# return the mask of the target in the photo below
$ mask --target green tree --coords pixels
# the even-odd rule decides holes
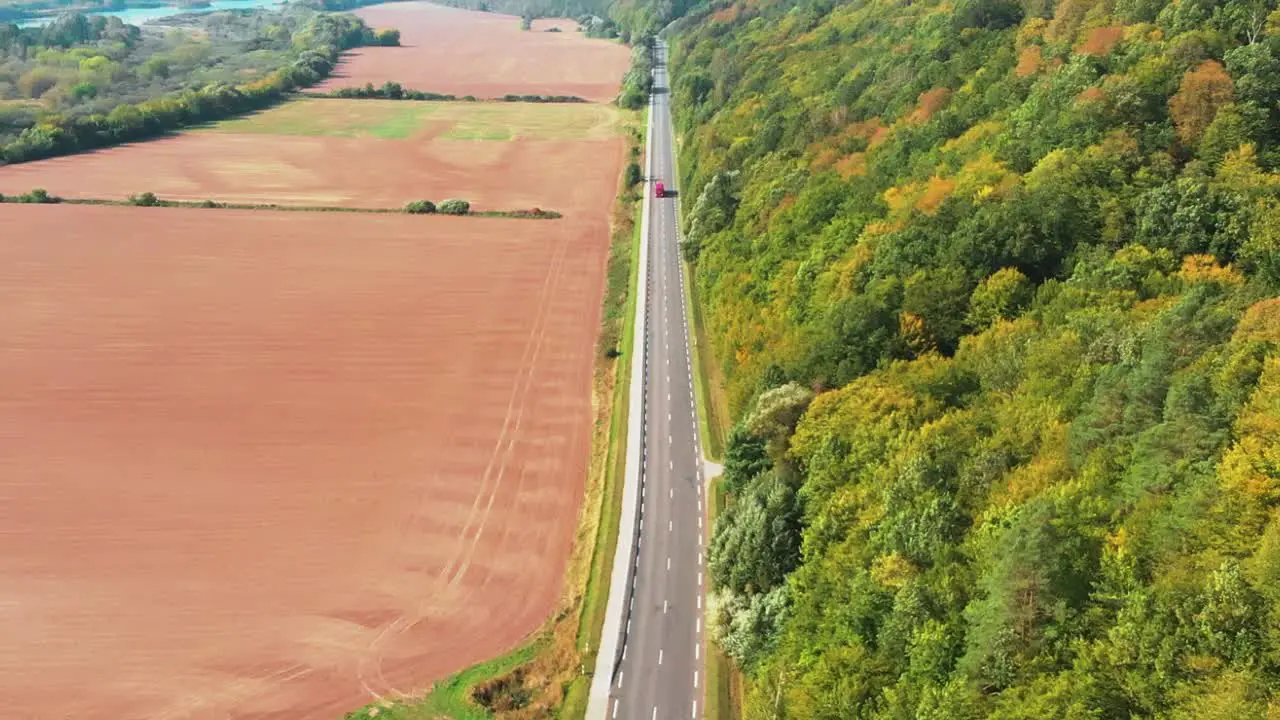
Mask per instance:
[[[1028,278],[1015,268],[1003,268],[979,283],[970,296],[967,320],[969,327],[981,330],[998,320],[1010,320],[1016,317],[1029,303],[1033,296],[1034,288]]]
[[[129,196],[129,203],[136,206],[145,207],[154,207],[160,205],[160,201],[154,193],[148,191],[135,195]]]
[[[765,593],[781,584],[786,575],[796,567],[800,557],[802,508],[794,486],[773,473],[758,476],[750,482],[744,493],[729,506],[716,524],[709,551],[708,559],[716,585],[742,595]]]
[[[470,204],[468,201],[459,199],[448,199],[438,204],[438,212],[453,215],[467,215],[470,211]]]

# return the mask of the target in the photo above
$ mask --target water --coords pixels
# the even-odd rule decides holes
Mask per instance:
[[[122,10],[102,11],[85,11],[84,15],[100,15],[108,17],[117,17],[127,24],[139,25],[155,19],[186,13],[204,13],[220,10],[277,7],[283,4],[285,0],[212,0],[210,7],[192,8],[181,8],[174,5],[150,8],[134,8]],[[49,24],[56,16],[50,16],[19,22],[19,27],[39,27]]]

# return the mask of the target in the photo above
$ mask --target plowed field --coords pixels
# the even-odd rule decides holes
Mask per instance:
[[[402,2],[361,8],[354,12],[375,27],[394,27],[401,31],[401,48],[363,48],[350,52],[332,75],[319,89],[326,90],[394,81],[414,90],[489,98],[510,94],[575,95],[598,102],[607,102],[617,95],[622,78],[629,66],[629,50],[618,42],[587,38],[573,29],[574,24],[561,21],[538,21],[529,32],[520,29],[520,18],[508,15],[472,12],[417,2]],[[546,32],[553,27],[561,28],[561,32]]]
[[[5,717],[122,720],[133,718],[337,718],[378,694],[419,689],[432,680],[512,646],[552,612],[571,542],[588,456],[591,376],[607,237],[604,222],[612,185],[583,200],[596,210],[554,222],[384,215],[74,206],[0,206],[0,510],[0,693]]]
[[[292,102],[258,114],[152,142],[0,168],[0,193],[17,194],[38,186],[66,198],[117,199],[148,191],[168,200],[375,208],[397,208],[414,199],[467,198],[477,210],[553,209],[562,212],[606,212],[617,181],[618,165],[611,161],[623,151],[618,125],[627,115],[607,106],[570,104],[464,103],[316,99]]]

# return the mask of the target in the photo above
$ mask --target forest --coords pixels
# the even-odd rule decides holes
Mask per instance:
[[[1280,417],[1280,17],[1275,0],[849,0],[751,0],[695,10],[668,27],[686,232],[684,245],[732,416],[722,482],[731,502],[715,524],[709,557],[713,577],[712,630],[744,675],[744,717],[751,719],[1243,719],[1280,718]]]
[[[21,28],[13,24],[0,24],[0,162],[18,162],[152,136],[168,130],[261,107],[327,76],[344,50],[361,45],[398,45],[400,35],[395,29],[373,30],[353,15],[323,13],[302,7],[287,7],[281,10],[229,11],[165,18],[143,28],[122,23],[118,18],[67,13],[46,26]]]

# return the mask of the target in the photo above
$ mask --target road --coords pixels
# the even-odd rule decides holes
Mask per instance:
[[[705,580],[705,493],[697,433],[682,266],[679,255],[674,166],[665,45],[658,44],[649,143],[647,250],[642,252],[648,291],[639,294],[647,309],[643,332],[646,342],[641,435],[638,497],[630,506],[636,513],[634,546],[620,537],[619,553],[627,552],[635,564],[625,569],[628,582],[615,582],[610,595],[621,594],[620,628],[614,631],[606,620],[605,633],[619,632],[618,655],[601,651],[596,680],[608,672],[607,702],[601,697],[600,684],[594,687],[590,718],[606,717],[612,720],[669,720],[701,717],[705,692],[704,594]],[[668,197],[652,198],[655,181],[664,182]]]

